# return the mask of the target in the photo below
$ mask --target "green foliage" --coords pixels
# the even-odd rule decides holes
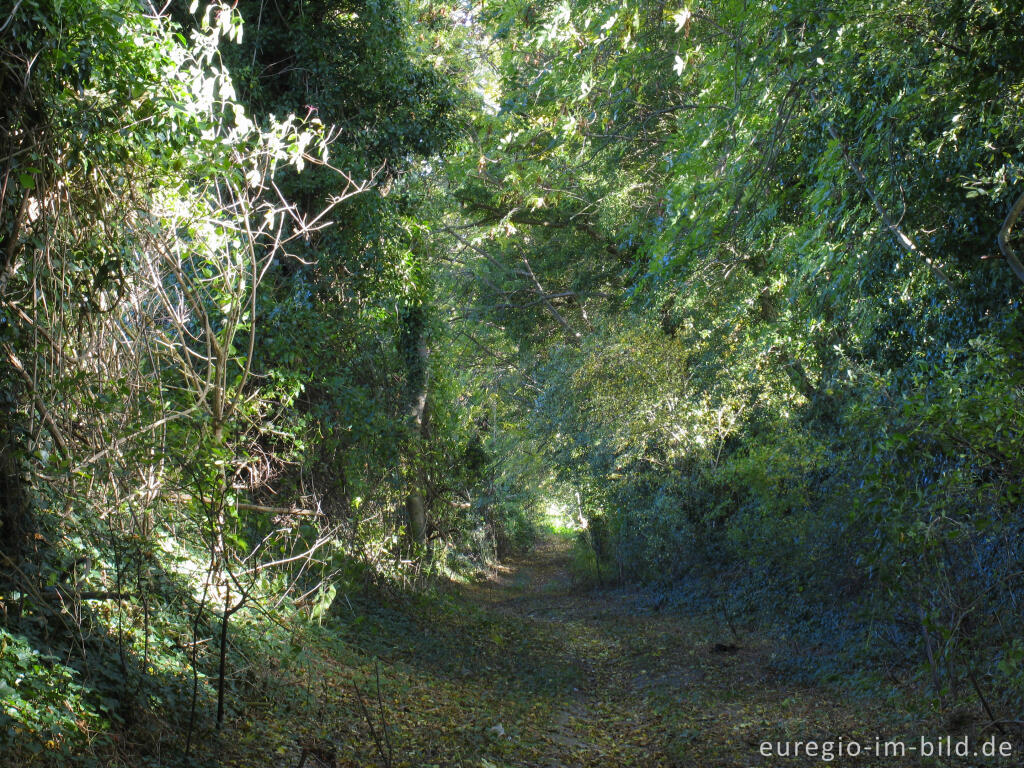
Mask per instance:
[[[206,734],[214,708],[218,727],[240,689],[230,668],[246,657],[217,647],[237,633],[248,642],[248,605],[312,599],[310,617],[321,620],[340,589],[359,589],[378,579],[405,579],[412,573],[393,510],[417,468],[430,485],[437,519],[459,533],[469,524],[446,506],[476,478],[485,460],[467,459],[476,469],[446,474],[449,452],[463,449],[472,437],[446,394],[444,372],[409,371],[398,304],[410,307],[427,334],[432,290],[424,266],[431,253],[416,219],[419,162],[445,147],[455,133],[458,92],[447,75],[408,43],[406,7],[390,2],[348,8],[337,2],[284,7],[242,30],[242,17],[262,4],[175,7],[178,24],[133,2],[24,1],[0,19],[5,31],[0,53],[4,92],[2,145],[0,338],[5,396],[0,427],[5,484],[2,524],[5,564],[0,600],[23,596],[9,623],[32,648],[53,650],[79,673],[68,702],[85,713],[76,738],[59,742],[68,760],[89,760],[91,729],[145,735],[156,742],[170,737],[152,724],[164,718],[176,731],[166,748],[184,760]],[[414,457],[401,399],[409,379],[438,384],[430,433]],[[66,550],[93,562],[87,583],[68,582]]]
[[[1002,618],[1020,596],[1020,465],[1011,448],[1020,439],[1020,282],[994,255],[996,234],[1021,190],[1024,61],[1018,4],[855,1],[835,5],[714,2],[689,8],[630,1],[610,6],[581,1],[558,4],[491,6],[482,18],[498,52],[487,96],[498,108],[477,118],[477,141],[449,163],[451,183],[476,234],[459,232],[473,246],[474,316],[500,329],[519,364],[518,376],[493,364],[504,391],[529,391],[519,416],[563,481],[580,490],[595,519],[609,521],[605,561],[617,576],[669,583],[704,573],[727,573],[737,602],[753,610],[767,589],[794,619],[829,616],[831,642],[848,649],[870,646],[920,668],[936,694],[950,702],[972,674],[983,674],[1007,706],[1020,698],[1019,681],[999,664],[1016,630]]]
[[[155,13],[132,0],[24,0],[0,15],[0,153],[0,532],[4,562],[3,674],[18,679],[7,722],[65,760],[89,757],[84,732],[128,730],[175,711],[189,752],[216,706],[219,722],[239,692],[230,637],[258,646],[253,608],[297,602],[311,621],[327,622],[351,591],[416,584],[443,568],[464,576],[533,543],[544,514],[560,510],[572,523],[577,580],[704,584],[703,600],[756,614],[770,606],[857,657],[911,666],[945,704],[980,686],[1004,709],[1022,702],[1017,617],[1022,578],[1022,321],[1019,281],[998,257],[1024,177],[1024,41],[1020,3],[877,0],[776,4],[715,0],[695,8],[631,0],[488,4],[481,8],[386,0],[245,1]]]
[[[102,729],[107,724],[96,708],[88,705],[88,691],[77,682],[77,671],[62,664],[56,657],[43,655],[23,638],[0,628],[0,739],[6,759],[26,766],[43,759],[54,760],[69,759],[86,733]]]

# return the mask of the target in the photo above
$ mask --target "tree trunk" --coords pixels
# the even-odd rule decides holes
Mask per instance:
[[[410,447],[407,459],[410,467],[409,484],[405,505],[409,536],[414,543],[422,544],[426,543],[428,523],[426,501],[423,492],[423,477],[419,459],[426,430],[426,414],[428,394],[428,361],[429,353],[426,337],[426,313],[423,305],[414,305],[406,308],[403,314],[400,343],[406,366],[406,415],[411,434]]]
[[[425,543],[426,539],[427,520],[425,500],[422,492],[417,488],[410,492],[406,499],[406,512],[408,520],[410,537],[414,541],[419,544]]]
[[[21,432],[18,427],[15,408],[0,405],[0,554],[7,563],[19,563],[24,555],[26,546],[33,529],[27,493],[22,476],[22,467],[19,458],[20,448],[18,436]],[[0,383],[4,382],[6,377],[0,376]],[[14,390],[8,387],[8,393]]]

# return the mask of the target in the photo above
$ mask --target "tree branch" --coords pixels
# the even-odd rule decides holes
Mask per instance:
[[[847,147],[838,134],[831,122],[826,122],[826,128],[831,137],[837,142],[845,160],[858,179],[864,192],[872,202],[874,207],[887,228],[892,232],[897,243],[910,254],[921,257],[927,265],[941,282],[947,285],[952,283],[943,270],[927,255],[920,248],[908,235],[904,233],[895,221],[891,218],[870,186],[866,177],[862,170],[853,160],[848,151]],[[810,96],[817,106],[818,101],[813,91]]]
[[[1012,246],[1008,242],[1009,235],[1018,218],[1024,210],[1024,192],[1022,192],[1008,214],[998,234],[997,240],[1000,249],[1018,279],[1024,282],[1024,267]]]
[[[528,276],[531,278],[545,307],[548,311],[564,330],[570,343],[579,346],[581,335],[572,328],[554,306],[548,297],[549,295],[542,286],[533,271],[527,259],[523,256],[522,261],[526,268]]]
[[[66,440],[46,406],[38,394],[33,380],[21,362],[10,348],[5,349],[9,361],[21,377],[28,387],[35,407],[43,421],[55,445],[62,457],[67,458],[69,454]]]

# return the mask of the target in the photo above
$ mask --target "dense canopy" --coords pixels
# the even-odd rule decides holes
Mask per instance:
[[[315,0],[157,3],[144,0],[0,0],[0,765],[740,765],[764,758],[681,708],[686,686],[705,680],[699,708],[738,708],[737,722],[782,722],[824,729],[803,687],[872,699],[827,721],[849,729],[886,722],[900,738],[924,728],[1024,745],[1024,453],[1024,5],[1017,0],[553,1]],[[760,664],[803,693],[755,704]],[[679,648],[701,646],[741,667],[698,671]],[[599,605],[607,636],[582,629]],[[636,694],[617,711],[612,690]],[[546,717],[558,738],[535,735]]]

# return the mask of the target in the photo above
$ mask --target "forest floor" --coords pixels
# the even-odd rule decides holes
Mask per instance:
[[[332,630],[294,642],[304,645],[302,665],[281,669],[277,684],[302,687],[301,705],[290,716],[282,698],[270,695],[262,717],[256,704],[236,724],[232,765],[253,765],[254,754],[244,747],[259,742],[265,757],[255,764],[294,767],[301,763],[300,744],[323,749],[324,763],[310,755],[304,765],[369,766],[555,767],[560,766],[677,766],[719,768],[802,766],[902,766],[947,764],[906,757],[768,757],[761,755],[761,742],[854,742],[877,749],[876,738],[915,741],[913,717],[894,714],[895,703],[844,694],[842,690],[795,681],[774,662],[778,649],[768,640],[742,634],[738,639],[711,617],[654,611],[642,606],[637,590],[578,588],[569,573],[569,543],[552,536],[521,559],[497,570],[485,582],[454,586],[439,599],[411,599],[406,604],[348,605]],[[264,752],[269,737],[276,750]]]

